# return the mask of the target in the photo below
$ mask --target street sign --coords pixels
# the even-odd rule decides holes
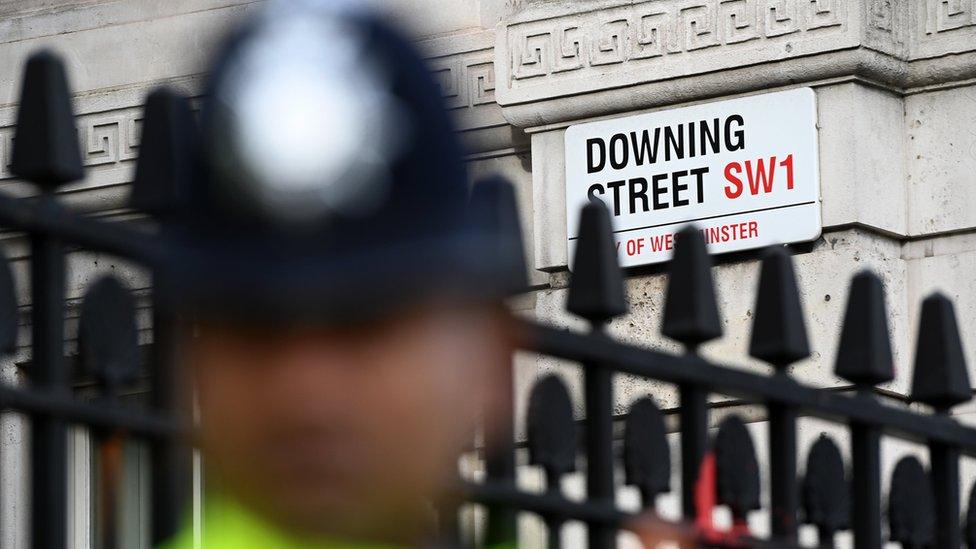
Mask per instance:
[[[611,212],[619,260],[624,267],[650,264],[670,260],[676,232],[691,222],[702,231],[711,254],[758,248],[771,244],[809,241],[820,237],[821,217],[815,95],[810,87],[785,91],[570,126],[565,135],[567,231],[570,256],[574,253],[580,208],[593,198],[602,200]]]

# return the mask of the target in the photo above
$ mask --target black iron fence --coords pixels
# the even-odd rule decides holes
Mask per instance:
[[[151,457],[152,538],[156,543],[169,537],[177,530],[187,463],[179,403],[172,365],[174,319],[164,307],[153,305],[153,346],[147,368],[137,338],[135,298],[120,279],[109,274],[89,285],[81,306],[77,329],[77,353],[66,357],[66,265],[69,254],[84,249],[125,258],[153,270],[164,259],[151,233],[118,223],[107,223],[72,212],[62,204],[55,191],[84,176],[67,81],[60,59],[46,51],[33,55],[25,68],[10,171],[34,185],[39,193],[31,198],[18,198],[0,192],[0,227],[25,234],[29,241],[30,345],[27,388],[0,384],[0,410],[27,415],[30,425],[30,547],[63,548],[68,539],[68,426],[73,423],[90,429],[102,462],[117,464],[120,441],[129,438],[147,441]],[[161,216],[180,164],[173,156],[180,146],[178,130],[191,113],[185,100],[168,91],[152,93],[146,105],[142,147],[132,201],[145,212]],[[18,349],[19,314],[11,265],[0,255],[0,349],[9,355]],[[102,479],[103,546],[116,547],[113,510],[117,467],[107,467]],[[121,401],[121,394],[147,377],[152,390],[149,407],[136,408]],[[80,374],[93,381],[98,394],[94,399],[82,399],[73,394],[73,385]]]
[[[881,402],[872,388],[894,377],[882,283],[867,271],[853,278],[835,372],[855,385],[854,395],[803,386],[789,375],[787,367],[810,352],[790,255],[784,248],[772,248],[764,255],[749,352],[774,367],[768,376],[708,361],[697,354],[698,346],[723,334],[702,236],[692,227],[679,232],[670,271],[662,333],[684,345],[685,353],[676,355],[621,343],[605,333],[606,323],[628,309],[607,213],[600,203],[584,207],[567,308],[590,323],[588,332],[572,332],[523,321],[525,349],[580,364],[584,380],[583,447],[585,451],[586,499],[573,500],[560,493],[561,478],[577,469],[579,427],[569,392],[559,377],[543,377],[531,390],[526,429],[529,465],[543,469],[548,489],[536,494],[516,487],[516,451],[511,431],[492,438],[507,442],[486,448],[486,481],[466,485],[468,499],[489,509],[484,544],[514,541],[519,512],[539,514],[548,526],[550,547],[559,547],[559,530],[568,520],[586,523],[589,547],[614,547],[618,531],[647,523],[615,503],[622,483],[638,488],[645,513],[654,511],[658,494],[670,490],[672,466],[663,415],[649,396],[634,402],[626,416],[620,445],[614,435],[613,375],[623,374],[674,384],[679,392],[682,529],[703,545],[731,547],[796,547],[799,525],[815,525],[821,547],[833,547],[835,532],[852,529],[856,548],[880,548],[885,536],[908,547],[976,547],[976,519],[961,519],[959,465],[961,455],[976,456],[976,432],[949,417],[950,409],[972,397],[951,301],[937,294],[923,302],[911,399],[933,408],[933,413],[919,413]],[[27,415],[31,426],[31,546],[41,548],[64,548],[67,538],[67,427],[76,423],[94,432],[101,452],[110,453],[122,436],[148,440],[152,463],[152,539],[157,543],[177,529],[187,461],[179,391],[174,378],[174,313],[154,303],[152,354],[144,370],[138,345],[133,297],[117,278],[102,278],[89,287],[80,311],[77,360],[65,356],[66,255],[78,248],[122,256],[153,270],[166,261],[151,232],[81,216],[62,206],[55,191],[83,176],[67,85],[59,59],[45,52],[30,58],[24,79],[11,170],[37,187],[37,196],[19,199],[0,193],[0,226],[25,233],[30,240],[31,350],[28,387],[0,386],[0,409]],[[185,98],[161,89],[148,97],[132,205],[165,223],[185,162],[180,153],[191,112]],[[742,419],[730,414],[710,437],[708,397],[713,394],[729,395],[768,409],[770,537],[762,541],[749,533],[747,515],[759,511],[763,486],[755,446]],[[802,481],[798,476],[797,420],[802,415],[822,418],[849,426],[851,463],[846,466],[837,443],[825,436],[814,444],[807,457]],[[903,458],[895,468],[884,504],[880,449],[881,436],[902,438],[929,446],[929,471],[914,457]],[[18,307],[10,265],[0,260],[0,349],[10,354],[17,349]],[[152,398],[147,409],[123,405],[117,396],[141,376],[148,377]],[[96,381],[100,398],[82,402],[71,394],[75,362]],[[728,506],[734,525],[720,530],[711,521],[714,506]],[[105,546],[118,544],[109,533]]]
[[[722,547],[798,547],[798,529],[803,523],[816,526],[819,547],[834,547],[836,532],[852,529],[856,548],[880,548],[887,538],[907,548],[976,546],[976,490],[971,494],[966,519],[961,518],[959,462],[962,455],[976,455],[976,431],[950,418],[950,409],[971,399],[972,394],[952,302],[939,293],[923,301],[910,400],[930,406],[933,413],[921,413],[880,401],[874,386],[895,379],[883,287],[879,277],[866,271],[853,277],[834,372],[853,384],[853,395],[805,386],[792,378],[787,367],[811,354],[790,254],[785,247],[771,247],[763,255],[749,354],[773,367],[770,375],[752,373],[743,368],[713,363],[697,355],[698,346],[723,334],[711,276],[711,263],[701,233],[692,226],[677,233],[663,315],[662,334],[684,345],[685,354],[675,355],[618,342],[603,330],[608,321],[627,312],[623,279],[617,260],[609,214],[600,202],[584,207],[566,306],[569,312],[588,321],[590,329],[582,334],[525,321],[525,349],[579,364],[583,374],[585,418],[582,423],[587,496],[583,501],[565,498],[560,487],[563,477],[577,468],[577,426],[570,394],[560,377],[550,376],[536,382],[530,393],[525,428],[529,464],[544,470],[547,489],[541,494],[517,489],[514,447],[511,442],[487,449],[486,481],[468,485],[471,500],[489,507],[488,538],[500,543],[515,529],[513,510],[537,512],[547,525],[550,547],[559,547],[559,528],[569,520],[585,522],[589,547],[614,547],[618,530],[645,528],[654,521],[657,495],[670,490],[671,460],[663,414],[649,396],[634,402],[626,416],[620,452],[614,449],[612,375],[622,374],[674,384],[680,396],[681,506],[685,525],[664,531],[688,532],[700,545]],[[760,509],[763,486],[754,443],[740,416],[727,415],[710,437],[708,397],[716,393],[766,407],[768,419],[768,486],[770,537],[761,540],[750,534],[747,517]],[[809,415],[849,426],[851,464],[845,465],[838,443],[824,434],[809,450],[803,479],[798,478],[797,419]],[[880,444],[883,435],[928,445],[929,471],[914,457],[903,457],[895,466],[884,505]],[[617,506],[618,483],[637,487],[644,512],[625,512]],[[732,527],[719,530],[711,518],[716,506],[726,506],[732,515]]]

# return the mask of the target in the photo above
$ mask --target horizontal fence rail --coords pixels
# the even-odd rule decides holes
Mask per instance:
[[[799,408],[804,414],[838,422],[855,421],[878,426],[890,434],[916,442],[936,441],[958,446],[968,455],[976,457],[976,431],[944,415],[925,415],[883,404],[869,394],[846,395],[803,385],[789,377],[765,376],[734,367],[715,365],[696,355],[673,355],[614,341],[604,336],[572,332],[533,322],[524,322],[524,348],[551,356],[577,362],[585,361],[616,372],[672,383],[694,383],[711,392],[740,398],[747,402],[790,405]]]

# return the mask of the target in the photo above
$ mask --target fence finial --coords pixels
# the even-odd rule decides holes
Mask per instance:
[[[972,391],[952,301],[940,293],[935,293],[924,300],[922,306],[915,359],[911,397],[913,401],[922,402],[941,409],[946,409],[971,399]]]
[[[576,452],[578,445],[574,415],[571,398],[563,381],[557,375],[553,374],[545,377],[535,383],[530,393],[526,420],[527,424],[527,444],[530,464],[542,466],[550,480],[557,479],[567,473],[575,471]],[[549,486],[548,490],[557,490],[556,486]]]
[[[852,280],[835,366],[835,374],[856,384],[873,385],[894,380],[894,368],[887,319],[884,290],[881,280],[871,271],[864,271],[854,276]]]
[[[63,184],[80,179],[84,176],[70,93],[63,65],[59,57],[50,51],[42,50],[30,56],[27,62],[22,85],[11,165],[12,173],[39,186],[45,190],[53,190]]]
[[[691,347],[721,336],[722,328],[711,273],[712,263],[707,251],[704,240],[696,227],[689,225],[675,235],[675,250],[670,267],[662,327],[662,334]]]
[[[833,537],[835,532],[848,529],[850,525],[850,484],[847,479],[843,459],[839,449],[834,441],[824,434],[811,447],[808,455],[806,471],[803,481],[803,504],[807,523],[817,526],[820,537],[819,541],[822,548],[832,546]]]
[[[135,301],[131,293],[117,277],[108,275],[99,279],[88,288],[82,303],[78,329],[79,358],[86,371],[95,377],[112,396],[124,385],[134,382],[138,378],[140,357],[139,353]]]
[[[154,90],[148,95],[145,105],[142,135],[134,180],[129,200],[132,207],[159,217],[180,211],[179,201],[192,175],[193,158],[196,148],[196,128],[188,99],[170,88],[162,87]]]
[[[579,226],[579,233],[566,307],[569,312],[593,322],[603,322],[627,312],[627,305],[624,289],[623,276],[618,262],[609,213],[604,204],[598,201],[592,201],[582,208]]]
[[[750,348],[750,355],[780,368],[807,357],[810,352],[804,319],[791,256],[784,246],[773,246],[765,252],[762,263],[760,280],[756,301]]]
[[[655,497],[660,493],[670,491],[671,461],[666,429],[662,413],[650,397],[643,397],[632,405],[625,421],[624,438],[624,469],[627,484],[637,487],[641,492],[643,508],[653,509],[655,505]]]
[[[896,465],[892,477],[889,495],[889,517],[890,539],[901,544],[905,547],[930,547],[935,539],[935,524],[934,505],[931,480],[918,459],[913,456],[903,457]]]
[[[474,185],[471,198],[471,207],[475,222],[485,229],[488,234],[498,235],[497,247],[489,257],[494,261],[504,266],[508,280],[501,281],[505,288],[516,293],[527,290],[529,285],[521,225],[515,188],[505,177],[494,175],[478,181]]]
[[[750,511],[761,509],[760,496],[761,492],[759,467],[754,445],[750,434],[742,419],[736,415],[728,415],[720,424],[714,440],[714,448],[716,464],[716,485],[718,502],[729,507],[735,520],[745,519]]]

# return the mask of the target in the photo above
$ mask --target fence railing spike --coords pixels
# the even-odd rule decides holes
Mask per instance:
[[[517,197],[515,189],[511,182],[502,176],[495,175],[479,180],[474,184],[470,204],[471,211],[475,223],[486,229],[488,233],[498,237],[497,247],[492,254],[485,254],[496,265],[502,265],[509,279],[502,282],[505,288],[514,293],[525,291],[529,287],[521,222],[519,216]]]
[[[549,375],[537,381],[533,387],[529,397],[527,417],[527,444],[530,464],[541,466],[546,472],[547,478],[554,479],[576,470],[576,456],[578,445],[576,426],[571,398],[564,382],[557,375]]]
[[[628,308],[625,295],[623,276],[618,261],[609,212],[603,202],[593,201],[583,207],[580,215],[579,232],[575,253],[566,307],[568,311],[593,323],[602,323],[627,312]]]
[[[850,485],[841,453],[836,443],[829,437],[822,435],[809,450],[806,465],[806,470],[802,484],[802,497],[805,523],[814,525],[818,528],[819,543],[821,547],[832,547],[835,533],[849,528],[851,507],[850,496]]]
[[[167,87],[160,87],[152,91],[146,99],[139,151],[134,179],[129,200],[131,207],[159,217],[163,217],[181,210],[180,204],[193,176],[194,158],[197,148],[197,130],[188,99],[177,91]]]
[[[527,416],[527,444],[530,464],[539,466],[543,469],[546,479],[546,491],[550,494],[561,494],[561,480],[564,475],[576,470],[576,460],[578,444],[576,426],[571,398],[565,384],[559,376],[552,374],[537,381],[530,392]],[[561,527],[564,521],[563,517],[555,515],[542,517],[546,523],[549,538],[547,546],[551,549],[558,549],[561,545]]]
[[[14,175],[34,183],[43,189],[52,191],[61,185],[81,179],[84,175],[70,92],[63,64],[59,56],[48,50],[42,50],[31,55],[27,62],[23,79],[11,163],[11,171]]]
[[[771,364],[785,375],[787,365],[809,356],[810,351],[791,255],[786,247],[772,245],[764,252],[755,304],[750,347],[750,355]],[[798,537],[798,510],[800,503],[800,493],[796,478],[797,447],[796,440],[796,420],[797,412],[794,408],[771,403],[769,407],[769,448],[771,527],[774,538],[793,543]]]
[[[489,234],[497,235],[497,250],[486,255],[505,267],[506,279],[503,283],[504,288],[513,293],[520,293],[527,290],[529,286],[522,231],[515,188],[505,177],[493,176],[476,182],[473,189],[470,204],[476,222],[485,225]],[[516,475],[516,466],[513,424],[510,418],[501,421],[484,421],[485,467],[486,479],[490,481],[514,482]],[[517,539],[517,512],[514,507],[490,505],[486,509],[487,519],[482,543],[487,546],[513,544]],[[504,368],[495,375],[500,386],[508,388],[499,394],[495,402],[485,409],[485,417],[490,418],[495,405],[502,409],[513,410],[513,368]]]
[[[926,403],[938,409],[946,409],[972,399],[972,390],[953,305],[946,296],[940,293],[936,293],[923,300],[921,312],[915,358],[911,396],[913,401]]]
[[[803,312],[791,255],[784,246],[773,246],[766,250],[762,260],[760,280],[755,305],[750,347],[750,355],[780,368],[809,356],[810,352]]]
[[[674,253],[670,266],[662,326],[662,334],[691,347],[722,336],[722,327],[711,272],[712,262],[701,234],[695,226],[689,225],[675,235]]]
[[[624,434],[624,451],[623,455],[625,480],[628,485],[636,486],[640,490],[643,508],[653,509],[655,505],[655,498],[658,494],[670,491],[671,459],[663,415],[651,397],[644,397],[632,404],[625,421]]]
[[[754,444],[751,436],[743,420],[738,415],[729,415],[720,424],[714,442],[717,500],[719,504],[728,506],[732,513],[733,519],[738,522],[746,519],[749,512],[761,508],[761,496],[760,472]]]
[[[948,415],[952,407],[972,398],[972,391],[952,302],[944,295],[936,293],[923,300],[920,318],[912,385],[910,396],[913,401],[925,403],[935,408],[937,415]],[[940,547],[958,547],[963,540],[959,520],[960,508],[959,463],[960,453],[959,448],[932,441],[929,445],[929,451],[936,520],[936,545]]]
[[[100,278],[89,287],[82,302],[78,331],[79,356],[83,367],[89,374],[94,376],[110,395],[117,396],[117,391],[138,378],[140,357],[138,345],[134,297],[118,278],[109,275]]]
[[[568,311],[589,321],[593,333],[603,333],[605,322],[628,311],[625,293],[623,274],[619,265],[610,214],[603,202],[594,200],[582,208],[578,237],[566,307]],[[586,473],[586,489],[591,501],[615,502],[615,458],[613,450],[613,373],[601,365],[584,363],[583,393],[586,416],[584,444],[587,462]],[[615,548],[616,532],[611,528],[595,525],[587,529],[587,545],[594,548],[611,549]]]
[[[858,385],[873,385],[894,380],[894,367],[888,325],[883,284],[879,277],[870,271],[863,271],[852,278],[835,366],[835,374]]]
[[[931,547],[935,539],[935,513],[931,483],[929,476],[917,458],[909,456],[898,461],[892,474],[888,511],[889,517],[890,539],[901,544],[905,549]]]

